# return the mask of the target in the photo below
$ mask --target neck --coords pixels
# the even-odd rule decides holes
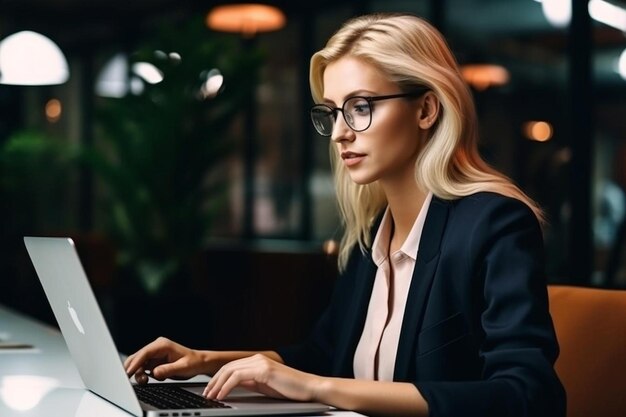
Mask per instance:
[[[391,251],[399,249],[406,239],[412,228],[425,200],[427,193],[420,190],[412,177],[410,182],[406,184],[383,185],[383,189],[385,193],[393,221],[393,232],[391,240]]]

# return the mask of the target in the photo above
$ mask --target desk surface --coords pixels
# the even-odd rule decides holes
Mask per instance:
[[[94,416],[105,417],[127,417],[131,415],[86,390],[71,358],[60,332],[55,328],[48,326],[0,305],[0,417],[90,417]],[[353,412],[337,411],[325,415],[348,417],[361,415]]]

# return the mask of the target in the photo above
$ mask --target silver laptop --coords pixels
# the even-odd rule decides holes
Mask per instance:
[[[67,238],[24,237],[25,244],[74,362],[87,389],[136,416],[163,417],[252,415],[319,414],[329,411],[330,407],[323,404],[278,400],[240,389],[220,402],[209,401],[200,395],[206,384],[177,382],[167,383],[152,383],[141,386],[131,383],[125,372],[121,359],[84,271],[72,240]]]

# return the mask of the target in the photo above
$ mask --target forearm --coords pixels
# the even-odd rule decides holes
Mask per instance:
[[[338,408],[360,412],[370,415],[417,416],[428,416],[428,405],[423,397],[413,384],[394,382],[361,380],[337,378],[320,378],[314,389],[314,400],[334,406]]]

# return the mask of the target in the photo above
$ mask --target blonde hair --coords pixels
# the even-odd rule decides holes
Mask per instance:
[[[490,191],[521,200],[531,208],[539,220],[543,221],[542,210],[505,176],[489,166],[479,155],[477,144],[478,138],[476,112],[471,94],[459,71],[457,62],[440,32],[423,19],[412,15],[400,14],[372,14],[355,18],[347,22],[330,38],[325,47],[312,56],[310,66],[310,82],[313,99],[319,103],[323,96],[323,76],[326,66],[344,56],[355,57],[373,65],[404,91],[410,91],[418,86],[427,86],[440,100],[440,114],[429,139],[416,160],[415,177],[419,186],[440,198],[450,200],[482,191]],[[338,260],[340,269],[344,270],[354,245],[358,244],[363,252],[371,244],[370,230],[374,221],[387,204],[386,197],[377,182],[361,185],[354,183],[350,178],[335,147],[331,144],[330,151],[339,208],[344,228]]]

